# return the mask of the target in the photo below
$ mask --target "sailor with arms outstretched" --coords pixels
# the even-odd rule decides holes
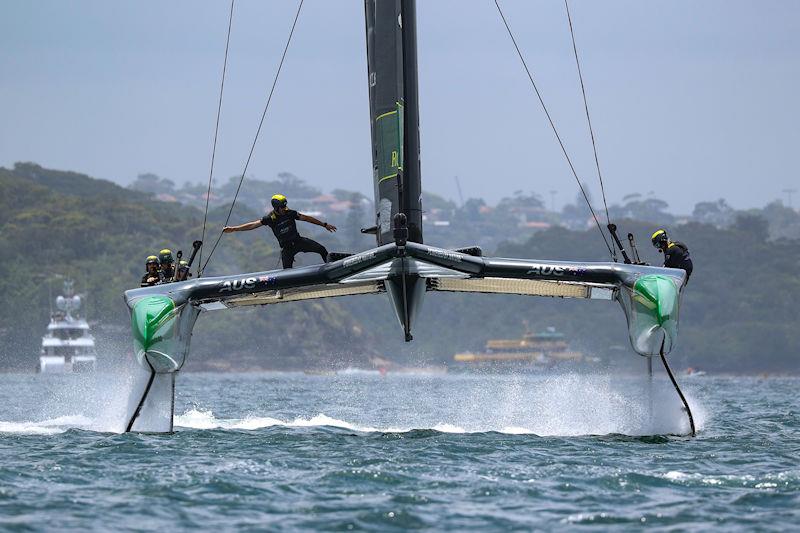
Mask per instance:
[[[226,226],[223,230],[224,234],[239,231],[246,231],[265,226],[270,227],[278,240],[281,250],[281,258],[284,269],[292,268],[295,255],[301,252],[309,252],[318,253],[325,263],[328,259],[328,253],[325,247],[314,240],[301,236],[297,230],[296,221],[299,220],[320,226],[333,233],[338,229],[332,225],[307,215],[302,214],[287,207],[287,200],[284,195],[276,194],[270,199],[273,210],[260,219],[236,226]]]

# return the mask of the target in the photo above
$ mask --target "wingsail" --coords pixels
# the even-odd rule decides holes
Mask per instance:
[[[416,27],[416,10],[414,1],[388,0],[365,0],[368,78],[376,220],[375,232],[378,246],[393,241],[392,224],[395,216],[399,213],[406,215],[410,242],[422,242],[422,224],[419,119],[418,99]]]

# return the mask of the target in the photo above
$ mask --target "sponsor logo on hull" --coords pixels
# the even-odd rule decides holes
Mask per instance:
[[[448,260],[455,262],[462,262],[461,254],[454,252],[433,248],[427,248],[427,253],[432,256]]]
[[[361,263],[374,258],[376,254],[374,251],[368,251],[344,259],[342,263],[342,267],[350,267]]]
[[[237,291],[245,289],[251,289],[255,288],[257,280],[255,277],[250,277],[246,278],[229,281],[222,282],[221,286],[218,292],[228,292]]]
[[[531,276],[563,276],[565,272],[565,268],[563,267],[548,265],[533,265],[526,273],[526,275]]]

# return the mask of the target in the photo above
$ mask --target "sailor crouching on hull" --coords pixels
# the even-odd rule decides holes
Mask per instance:
[[[307,215],[302,214],[287,207],[287,200],[285,196],[276,193],[271,200],[273,210],[259,220],[254,221],[235,226],[226,226],[223,230],[224,234],[239,231],[247,231],[264,226],[270,227],[278,240],[281,250],[281,258],[284,269],[292,268],[295,255],[301,252],[311,252],[319,254],[325,263],[328,259],[328,252],[324,246],[313,240],[300,235],[296,226],[296,221],[299,220],[320,226],[333,233],[338,229],[332,225]]]
[[[693,264],[690,256],[688,247],[683,243],[679,241],[670,241],[665,229],[658,229],[651,237],[651,241],[660,253],[664,253],[664,267],[683,269],[687,273],[686,282],[687,284],[693,270]]]

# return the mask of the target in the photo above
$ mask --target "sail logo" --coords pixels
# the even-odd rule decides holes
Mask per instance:
[[[563,276],[565,271],[564,267],[560,267],[548,265],[533,265],[526,273],[526,275],[533,276]]]
[[[256,278],[254,277],[245,278],[231,281],[227,281],[223,282],[221,287],[218,292],[226,292],[237,291],[245,289],[251,289],[255,288],[256,282]]]

